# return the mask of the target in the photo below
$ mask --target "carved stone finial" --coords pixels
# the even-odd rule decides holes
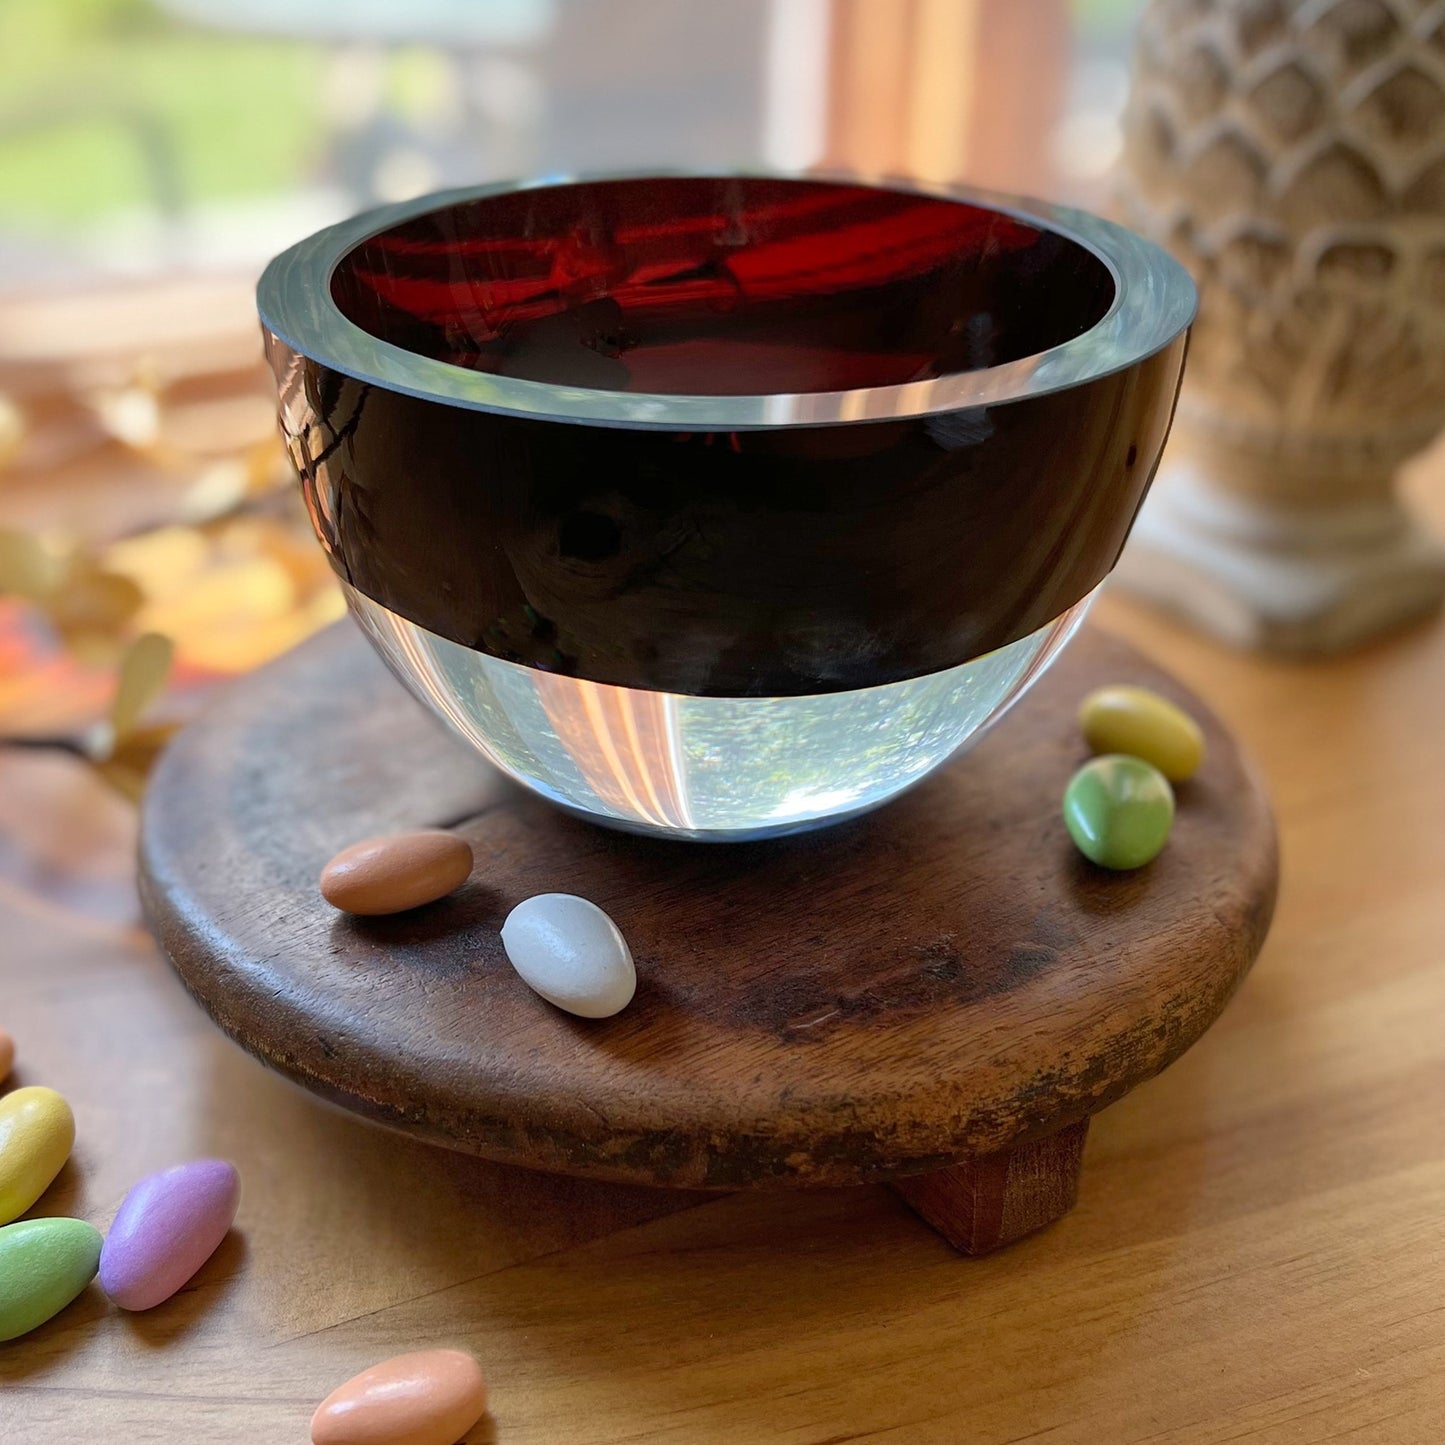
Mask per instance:
[[[1123,582],[1239,642],[1299,652],[1327,651],[1353,642],[1437,604],[1445,590],[1445,564],[1394,500],[1398,465],[1445,426],[1445,4],[1438,0],[1152,0],[1140,24],[1119,191],[1123,219],[1173,251],[1196,275],[1202,298],[1173,443],[1119,572]]]

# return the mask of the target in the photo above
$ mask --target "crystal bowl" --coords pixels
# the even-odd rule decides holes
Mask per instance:
[[[561,180],[453,191],[374,211],[317,233],[271,262],[257,295],[284,435],[314,526],[361,628],[404,684],[495,765],[558,805],[610,826],[689,839],[747,839],[798,830],[873,808],[926,775],[996,721],[1062,647],[1116,561],[1160,457],[1179,384],[1196,295],[1187,274],[1158,247],[1083,212],[970,191],[814,177],[700,175]]]

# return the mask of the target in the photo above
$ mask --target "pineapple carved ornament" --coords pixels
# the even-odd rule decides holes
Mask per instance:
[[[1200,284],[1201,303],[1172,447],[1120,570],[1122,582],[1240,643],[1307,654],[1342,648],[1437,605],[1445,588],[1445,563],[1395,500],[1396,469],[1445,427],[1445,0],[1152,0],[1140,24],[1119,188],[1122,218],[1178,255]]]

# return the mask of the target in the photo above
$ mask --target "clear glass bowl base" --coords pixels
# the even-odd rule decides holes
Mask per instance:
[[[1032,684],[1080,625],[1093,594],[1033,634],[953,669],[863,690],[794,697],[701,697],[608,686],[508,663],[432,634],[346,586],[350,611],[390,667],[412,693],[502,771],[559,806],[598,823],[640,833],[691,840],[746,841],[802,831],[864,812],[896,796],[981,735]]]

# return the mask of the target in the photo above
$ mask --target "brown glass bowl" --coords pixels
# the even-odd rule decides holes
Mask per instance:
[[[1177,392],[1196,293],[1185,271],[1162,251],[1122,228],[1083,213],[967,191],[771,176],[654,176],[482,188],[430,197],[333,225],[276,258],[260,281],[259,306],[280,393],[282,423],[315,525],[359,622],[406,684],[500,767],[565,806],[606,823],[687,837],[738,838],[791,830],[875,806],[936,766],[1002,713],[1056,651],[1117,559],[1160,456]]]

